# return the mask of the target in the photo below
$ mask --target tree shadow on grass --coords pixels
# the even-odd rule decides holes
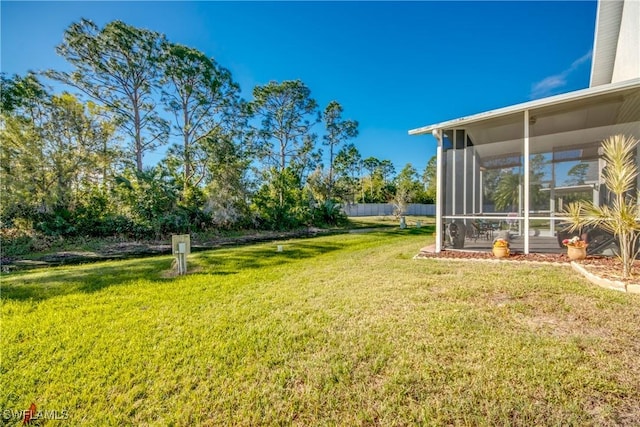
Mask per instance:
[[[277,252],[277,244],[238,248],[234,250],[216,251],[217,250],[202,252],[194,259],[194,263],[203,269],[203,274],[234,274],[244,270],[251,269],[269,268],[319,256],[323,254],[345,248],[344,245],[328,242],[295,242],[282,244],[282,252]]]
[[[120,261],[101,262],[74,266],[50,268],[14,273],[0,277],[0,296],[3,300],[32,301],[36,302],[59,296],[80,293],[93,293],[109,287],[124,285],[140,280],[164,282],[176,279],[167,273],[172,267],[173,257],[167,255]],[[304,260],[308,262],[314,258],[339,250],[348,253],[349,248],[361,243],[361,239],[341,240],[334,238],[315,238],[275,243],[215,249],[191,254],[188,263],[193,275],[232,275],[251,269],[275,268]],[[431,236],[434,226],[426,226],[421,228],[382,230],[366,234],[373,240],[393,238],[394,236],[415,235]],[[277,244],[281,244],[283,248],[282,252],[277,252]]]
[[[137,259],[42,269],[13,274],[3,277],[0,286],[0,295],[2,299],[22,301],[30,300],[36,302],[59,296],[80,293],[93,293],[108,287],[124,285],[141,279],[162,282],[176,280],[168,273],[174,260],[170,255]],[[283,252],[277,252],[275,244],[210,250],[190,255],[188,263],[195,275],[232,275],[248,269],[257,269],[273,267],[315,257],[345,247],[333,242],[302,242],[283,243]]]
[[[141,259],[122,261],[114,261],[66,267],[53,267],[16,273],[2,278],[0,297],[4,299],[41,301],[58,296],[79,293],[92,293],[111,286],[116,286],[142,279],[161,281],[171,280],[162,277],[162,273],[171,267],[172,257],[162,256]]]

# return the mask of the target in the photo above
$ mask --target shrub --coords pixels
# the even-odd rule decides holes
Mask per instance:
[[[619,255],[622,261],[623,277],[629,277],[636,254],[636,243],[640,229],[640,225],[637,220],[640,216],[640,208],[637,203],[638,195],[632,193],[635,188],[638,174],[638,168],[635,162],[636,147],[638,142],[635,138],[623,135],[615,135],[604,140],[602,144],[603,158],[607,164],[601,175],[605,185],[612,194],[611,203],[600,206],[596,205],[592,202],[579,202],[571,203],[566,209],[571,225],[570,230],[573,231],[585,226],[599,227],[612,234],[618,238],[620,249]]]
[[[334,226],[346,223],[347,217],[341,210],[341,205],[331,200],[327,200],[322,204],[314,208],[312,212],[313,216],[313,224],[320,226]]]

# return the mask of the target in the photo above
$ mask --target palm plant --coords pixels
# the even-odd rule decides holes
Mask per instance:
[[[520,196],[520,175],[512,172],[511,170],[506,173],[501,174],[500,179],[496,188],[494,197],[495,203],[495,208],[498,210],[509,210],[513,211],[517,210]]]
[[[632,194],[638,174],[638,169],[634,157],[636,146],[638,142],[633,136],[619,135],[611,136],[603,141],[602,146],[603,158],[607,164],[601,175],[604,183],[611,193],[611,202],[598,207],[592,202],[576,202],[569,204],[565,211],[571,224],[570,230],[574,231],[585,226],[599,227],[618,238],[620,251],[618,255],[621,259],[623,270],[623,277],[628,278],[631,273],[633,262],[637,254],[636,243],[640,229],[638,218],[640,218],[640,207],[638,203],[638,193]]]

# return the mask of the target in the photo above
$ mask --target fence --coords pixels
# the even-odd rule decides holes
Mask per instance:
[[[366,204],[359,203],[355,204],[346,204],[342,206],[342,209],[345,214],[350,217],[369,216],[387,216],[394,215],[395,208],[393,204],[389,203],[368,203]],[[408,204],[404,215],[415,216],[435,216],[435,204]]]

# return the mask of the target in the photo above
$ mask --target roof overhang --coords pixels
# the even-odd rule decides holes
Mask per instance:
[[[608,95],[632,89],[640,89],[640,78],[637,78],[621,82],[597,86],[572,92],[535,100],[469,116],[455,119],[410,130],[408,135],[421,135],[430,134],[434,131],[443,129],[456,128],[462,128],[472,124],[511,115],[517,113],[547,107],[559,105],[570,102],[585,100],[603,95]]]
[[[591,72],[590,87],[611,83],[612,79],[621,24],[624,1],[598,1],[597,14]]]

